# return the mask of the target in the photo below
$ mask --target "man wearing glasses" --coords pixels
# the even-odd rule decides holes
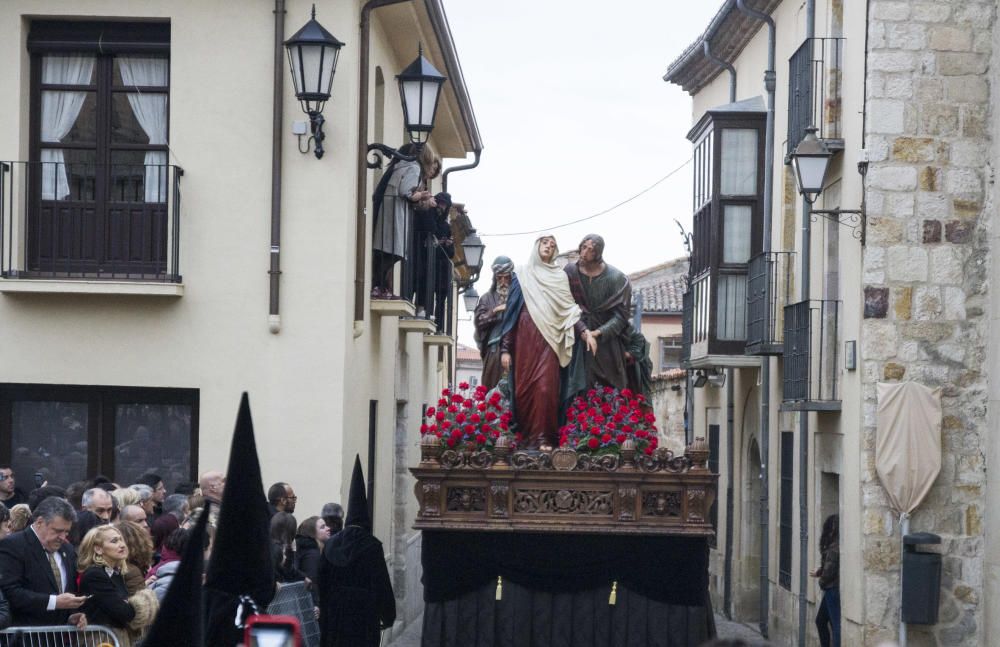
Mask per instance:
[[[0,503],[2,503],[9,509],[18,504],[23,503],[27,503],[28,498],[24,491],[16,487],[15,475],[11,467],[0,466]]]

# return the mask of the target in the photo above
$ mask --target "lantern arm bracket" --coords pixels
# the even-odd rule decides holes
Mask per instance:
[[[368,169],[381,169],[383,162],[383,156],[388,157],[392,160],[405,161],[415,161],[419,155],[407,155],[402,153],[398,150],[383,144],[377,143],[368,144],[366,155],[366,164]]]
[[[852,236],[859,241],[863,247],[866,241],[867,217],[864,209],[845,209],[836,208],[832,209],[810,209],[811,222],[816,222],[818,216],[847,227],[852,230]]]

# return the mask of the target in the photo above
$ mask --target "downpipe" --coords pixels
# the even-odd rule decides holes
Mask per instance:
[[[413,0],[370,0],[362,7],[360,25],[358,131],[356,162],[356,191],[354,307],[355,337],[361,334],[361,323],[365,317],[365,276],[367,256],[367,229],[366,225],[367,185],[368,170],[366,160],[369,122],[368,115],[369,104],[371,17],[371,12],[380,7],[409,2]]]
[[[761,456],[760,471],[761,490],[760,505],[760,521],[761,543],[759,593],[759,628],[763,638],[768,638],[769,628],[769,562],[770,546],[769,523],[770,415],[770,357],[764,355],[761,366],[760,441]],[[745,0],[737,0],[736,6],[741,12],[766,24],[768,28],[768,67],[763,75],[767,96],[767,114],[766,118],[763,216],[763,240],[762,252],[771,252],[772,220],[773,215],[774,131],[776,78],[775,66],[776,50],[776,33],[775,22],[769,15],[746,6]]]
[[[269,270],[269,305],[268,328],[273,335],[281,331],[280,305],[280,242],[281,220],[282,150],[281,129],[283,120],[284,36],[285,0],[275,0],[274,67],[273,94],[272,157],[272,171]]]
[[[717,57],[711,52],[711,48],[708,39],[702,42],[704,54],[707,58],[718,66],[729,72],[729,99],[730,103],[736,102],[737,91],[736,87],[737,79],[737,74],[732,64]]]

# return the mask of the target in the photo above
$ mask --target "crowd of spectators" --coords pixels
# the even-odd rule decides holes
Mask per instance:
[[[111,628],[123,647],[136,646],[152,623],[178,568],[193,525],[211,501],[205,546],[206,561],[210,555],[215,534],[214,527],[225,486],[225,475],[217,471],[205,472],[197,482],[179,483],[169,495],[162,478],[152,471],[140,477],[136,483],[124,485],[102,476],[63,487],[45,482],[28,492],[18,487],[13,468],[0,466],[0,631],[10,626],[35,626],[99,624]],[[290,484],[278,482],[267,491],[276,582],[315,582],[320,554],[328,537],[343,527],[343,509],[336,503],[325,504],[320,513],[298,523],[293,515],[298,500]]]

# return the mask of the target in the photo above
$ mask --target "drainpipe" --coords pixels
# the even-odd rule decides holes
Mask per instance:
[[[761,485],[760,516],[761,545],[759,595],[759,628],[763,638],[768,638],[769,622],[769,550],[770,546],[769,523],[769,502],[770,430],[769,413],[770,391],[770,356],[764,356],[761,368],[761,399],[760,406],[761,454],[760,477]],[[764,74],[764,81],[767,94],[767,109],[765,143],[764,195],[763,202],[763,253],[771,252],[772,222],[773,215],[774,135],[776,77],[775,65],[776,43],[775,22],[769,15],[747,7],[744,0],[737,0],[737,7],[741,12],[766,24],[768,28],[768,66]]]
[[[445,170],[442,175],[442,190],[446,192],[448,191],[448,177],[450,173],[474,169],[479,165],[481,156],[482,148],[480,147],[474,150],[474,161],[469,164],[451,167]]]
[[[706,57],[718,66],[729,72],[729,99],[730,103],[735,103],[737,94],[736,89],[737,75],[735,69],[732,64],[717,57],[711,52],[711,48],[708,40],[703,40],[703,52]]]
[[[800,537],[799,584],[799,610],[798,643],[799,647],[806,647],[808,564],[808,541],[809,531],[808,508],[808,483],[809,415],[808,411],[799,411],[800,452],[799,459]],[[811,205],[803,198],[802,227],[802,300],[807,302],[810,297],[811,218]],[[812,39],[815,35],[815,0],[806,0],[806,39]]]
[[[735,370],[727,369],[726,381],[727,389],[727,476],[726,499],[726,530],[724,560],[724,578],[723,609],[727,619],[733,620],[732,605],[732,578],[734,500],[733,502],[734,486],[733,482],[734,478],[734,409],[735,389],[734,380]]]
[[[274,15],[275,13],[273,102],[272,150],[271,232],[269,273],[269,312],[268,323],[269,331],[273,334],[279,333],[281,328],[280,309],[280,254],[282,155],[281,131],[283,119],[283,92],[284,66],[283,55],[285,0],[275,0]]]
[[[356,181],[356,216],[354,306],[355,336],[360,334],[359,322],[364,320],[365,289],[365,273],[367,254],[366,206],[367,202],[367,177],[368,171],[366,154],[368,139],[369,79],[371,12],[378,8],[412,0],[370,0],[362,7],[360,26],[358,134]]]

